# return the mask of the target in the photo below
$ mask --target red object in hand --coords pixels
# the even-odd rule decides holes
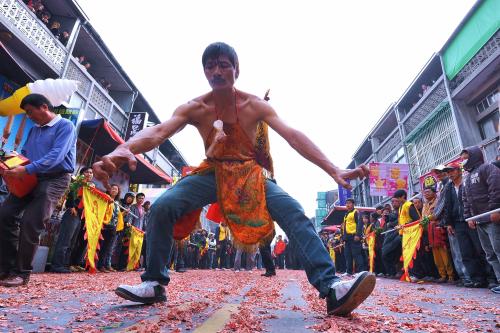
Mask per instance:
[[[36,175],[26,174],[20,177],[16,177],[3,175],[3,178],[9,190],[9,192],[16,196],[16,197],[21,198],[31,193],[38,183]],[[22,166],[26,165],[30,163],[29,159],[21,155],[16,155],[6,158],[0,162],[0,168],[4,170],[10,170],[18,166]]]

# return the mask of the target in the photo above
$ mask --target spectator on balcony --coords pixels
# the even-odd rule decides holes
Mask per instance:
[[[40,13],[40,17],[39,17],[42,22],[43,22],[48,28],[50,23],[49,23],[51,16],[49,12],[45,11],[41,11]],[[39,12],[40,11],[37,11],[37,17]],[[43,5],[42,6],[43,8]]]
[[[83,66],[86,70],[90,69],[91,65],[92,64],[88,61],[84,61],[82,64]]]
[[[421,85],[422,93],[423,94],[425,94],[430,87],[425,84],[423,84]]]
[[[79,63],[83,65],[83,64],[86,60],[86,56],[84,55],[80,55],[75,58],[77,59]]]
[[[110,83],[106,80],[104,78],[100,78],[102,79],[99,79],[99,82],[102,87],[109,93],[109,91],[111,87],[111,83]]]
[[[50,30],[54,36],[55,38],[60,39],[60,26],[61,26],[60,22],[53,20],[50,25]]]
[[[69,40],[70,34],[68,31],[63,31],[59,39],[60,40],[62,44],[66,46]]]

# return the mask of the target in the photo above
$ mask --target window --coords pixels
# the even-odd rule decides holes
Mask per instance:
[[[499,117],[500,113],[497,109],[496,111],[481,120],[478,124],[479,124],[481,136],[483,140],[491,138],[498,136],[499,130]]]
[[[72,108],[82,108],[84,101],[82,97],[77,93],[74,93],[71,97],[69,103],[69,107]]]
[[[401,147],[395,154],[392,158],[391,161],[393,163],[404,163],[406,162],[404,154],[404,147]]]
[[[96,118],[96,112],[90,107],[89,106],[85,112],[84,119],[85,120],[92,120]]]
[[[493,91],[484,98],[478,103],[476,105],[476,109],[478,114],[480,114],[491,106],[496,104],[498,99],[498,95],[497,90]]]

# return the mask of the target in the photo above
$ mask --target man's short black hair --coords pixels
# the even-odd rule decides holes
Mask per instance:
[[[140,192],[141,193],[137,193],[136,195],[136,199],[138,197],[145,197],[145,194]]]
[[[398,198],[405,197],[403,198],[407,199],[407,192],[405,190],[399,189],[401,190],[398,190],[394,193],[393,198]]]
[[[435,193],[437,192],[436,187],[432,186],[428,186],[424,188],[424,192],[426,190],[430,190],[434,193]]]
[[[385,208],[381,205],[378,205],[376,208],[376,210],[382,210]]]
[[[21,102],[20,106],[23,110],[27,104],[35,107],[38,108],[45,104],[47,105],[49,110],[53,112],[53,106],[51,103],[44,95],[34,93],[26,96],[25,96]]]
[[[355,202],[354,199],[350,198],[348,198],[347,200],[346,198],[346,203],[349,202],[351,202],[354,206]]]
[[[87,166],[83,166],[79,173],[81,175],[82,175],[88,170],[92,170],[92,168]]]
[[[207,61],[211,59],[215,59],[222,55],[227,56],[230,61],[235,69],[237,69],[239,64],[238,57],[234,48],[227,44],[223,42],[216,42],[207,46],[202,56],[202,63],[204,68],[207,62]]]

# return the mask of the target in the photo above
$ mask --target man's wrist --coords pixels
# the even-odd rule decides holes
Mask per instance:
[[[32,174],[36,173],[36,169],[34,165],[31,163],[25,166],[24,167],[26,173],[31,175]]]

